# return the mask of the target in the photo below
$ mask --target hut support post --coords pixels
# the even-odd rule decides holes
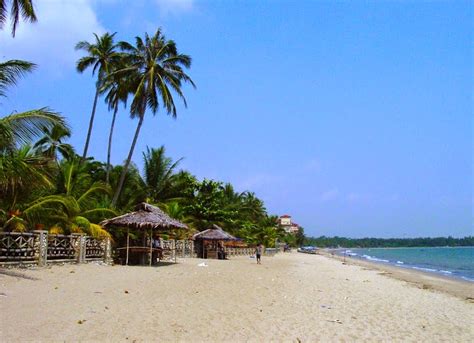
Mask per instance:
[[[129,228],[127,228],[127,242],[126,257],[126,264],[128,267],[129,257]]]
[[[177,258],[176,254],[177,256],[176,247],[176,241],[174,238],[172,241],[173,247],[172,245],[173,250],[174,260],[175,264],[177,262]]]
[[[152,252],[153,246],[153,230],[151,227],[150,232],[150,251],[149,256],[150,254],[149,259],[149,266],[153,265],[152,264],[152,262],[153,250]]]

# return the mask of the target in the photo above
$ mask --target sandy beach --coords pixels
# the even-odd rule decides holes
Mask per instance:
[[[297,342],[334,341],[342,342],[363,341],[375,341],[468,342],[474,340],[474,304],[468,298],[473,296],[472,285],[454,282],[451,288],[458,292],[450,293],[450,287],[440,290],[427,286],[429,278],[423,282],[405,281],[379,269],[342,262],[327,256],[292,253],[263,258],[263,265],[256,265],[254,260],[247,257],[234,258],[228,261],[206,260],[207,267],[197,266],[204,260],[194,259],[181,259],[178,264],[155,267],[108,266],[95,264],[55,266],[33,270],[0,269],[0,340],[4,342],[33,341],[289,341]]]

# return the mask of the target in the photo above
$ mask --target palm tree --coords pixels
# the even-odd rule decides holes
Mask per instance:
[[[16,217],[20,218],[23,222],[31,227],[35,224],[44,224],[57,230],[58,233],[84,232],[94,237],[102,238],[106,236],[110,238],[110,234],[99,226],[92,223],[92,220],[99,221],[109,216],[116,216],[117,212],[105,207],[98,207],[96,202],[94,193],[102,193],[107,192],[107,188],[99,185],[93,185],[80,195],[76,196],[66,194],[52,195],[41,197],[32,202],[23,211],[17,211]],[[4,226],[9,225],[8,220]]]
[[[142,178],[138,169],[132,162],[127,171],[126,177],[124,181],[122,191],[117,201],[114,205],[115,208],[127,211],[131,210],[135,207],[137,203],[147,201],[146,185]],[[110,186],[112,189],[116,189],[123,171],[123,165],[117,165],[110,169]]]
[[[0,155],[0,207],[7,209],[13,209],[18,201],[26,200],[36,191],[47,189],[53,186],[51,179],[51,167],[49,164],[50,161],[42,156],[37,155],[29,146],[25,145],[19,149],[9,150],[3,151]]]
[[[10,0],[11,4],[10,12],[12,23],[12,36],[15,36],[16,29],[19,22],[20,16],[26,21],[32,22],[36,22],[37,20],[33,5],[33,0]],[[0,0],[0,29],[2,29],[7,19],[8,13],[7,8],[7,4],[8,0]]]
[[[51,130],[53,127],[58,125],[67,128],[64,118],[57,113],[53,112],[47,108],[42,108],[37,110],[33,110],[21,113],[16,113],[0,118],[0,151],[12,150],[21,145],[28,144],[32,142],[35,139],[40,137],[44,130]]]
[[[45,129],[51,129],[56,125],[67,127],[63,118],[57,113],[53,112],[47,108],[40,108],[42,109],[33,110],[21,113],[16,113],[0,118],[0,151],[11,150],[20,145],[31,143],[33,139],[38,138]],[[5,97],[7,88],[16,85],[19,79],[35,69],[36,65],[29,62],[18,60],[10,60],[0,64],[0,97]]]
[[[113,109],[113,114],[109,134],[107,154],[107,158],[106,183],[109,184],[110,182],[110,174],[111,166],[110,162],[111,158],[112,141],[114,128],[117,115],[120,103],[123,103],[125,108],[129,93],[129,91],[131,88],[127,79],[121,78],[116,75],[113,75],[106,80],[103,90],[104,94],[106,91],[107,93],[105,100],[108,105],[109,111]]]
[[[163,202],[175,196],[173,189],[173,184],[176,168],[182,160],[182,158],[174,162],[171,158],[165,156],[165,149],[163,145],[157,149],[147,147],[147,151],[143,153],[144,167],[144,179],[146,186],[148,196],[152,199],[153,202]]]
[[[26,206],[24,205],[14,211],[4,226],[13,224],[32,227],[36,224],[45,224],[49,227],[53,227],[60,232],[85,232],[89,234],[104,234],[99,227],[93,225],[92,222],[98,222],[108,216],[117,214],[101,201],[101,196],[108,194],[111,188],[100,182],[95,182],[89,173],[89,169],[87,163],[81,163],[79,156],[70,160],[63,160],[58,166],[59,172],[56,177],[56,191],[52,194],[38,197]],[[13,217],[17,217],[13,222]]]
[[[21,60],[11,60],[4,62],[0,63],[0,97],[5,97],[6,96],[5,92],[7,88],[16,84],[19,78],[32,71],[36,68],[36,65],[33,63]]]
[[[57,161],[59,152],[62,156],[62,157],[68,159],[75,155],[73,147],[69,144],[63,142],[63,140],[68,138],[72,135],[70,129],[61,125],[54,125],[51,129],[43,128],[44,136],[35,143],[34,148],[41,152],[43,156],[53,159]]]
[[[94,33],[95,39],[95,43],[91,43],[84,41],[77,43],[76,50],[84,50],[88,55],[79,59],[76,65],[78,72],[82,73],[91,66],[93,76],[97,70],[96,90],[86,139],[82,158],[85,159],[87,155],[94,120],[98,98],[100,94],[105,78],[113,68],[115,64],[119,63],[121,54],[116,51],[117,46],[114,42],[114,38],[115,34],[106,33],[99,37],[98,35]]]
[[[177,201],[173,201],[163,205],[162,208],[169,216],[180,221],[180,222],[184,223],[188,225],[188,229],[178,229],[173,232],[176,239],[189,239],[193,234],[199,232],[193,226],[193,218],[187,215],[185,207],[176,202]]]
[[[190,77],[184,72],[183,68],[189,69],[191,65],[191,57],[178,52],[175,41],[165,39],[165,37],[159,28],[151,38],[147,33],[144,40],[140,37],[136,37],[135,47],[125,41],[118,44],[126,54],[127,67],[117,71],[116,73],[132,81],[133,100],[131,106],[131,118],[138,117],[138,124],[120,180],[112,201],[113,206],[116,203],[121,191],[128,167],[132,158],[135,146],[145,117],[145,113],[148,107],[155,115],[161,105],[168,114],[176,118],[177,113],[172,93],[173,90],[183,101],[185,106],[187,106],[186,100],[182,91],[182,82],[188,82],[195,87],[194,83]]]
[[[266,210],[262,201],[255,196],[255,193],[249,191],[242,193],[241,199],[242,203],[241,206],[241,210],[247,213],[252,220],[256,221],[262,218],[266,214]]]

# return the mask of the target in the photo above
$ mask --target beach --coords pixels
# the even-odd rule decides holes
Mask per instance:
[[[53,266],[33,269],[0,269],[0,340],[4,342],[39,341],[274,341],[312,342],[319,341],[374,341],[468,342],[474,340],[474,309],[472,284],[452,280],[442,289],[432,286],[438,278],[413,271],[403,271],[411,275],[411,280],[372,264],[359,265],[352,261],[345,262],[331,256],[302,254],[295,252],[262,258],[262,265],[247,257],[237,257],[227,261],[191,259],[180,259],[179,263],[156,267],[112,266],[98,264]],[[206,267],[197,265],[206,262]]]

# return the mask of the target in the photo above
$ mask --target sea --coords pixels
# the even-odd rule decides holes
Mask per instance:
[[[474,247],[422,247],[418,248],[364,248],[344,249],[339,252],[345,254],[354,258],[358,258],[380,263],[395,265],[399,267],[424,271],[461,279],[474,283]]]

